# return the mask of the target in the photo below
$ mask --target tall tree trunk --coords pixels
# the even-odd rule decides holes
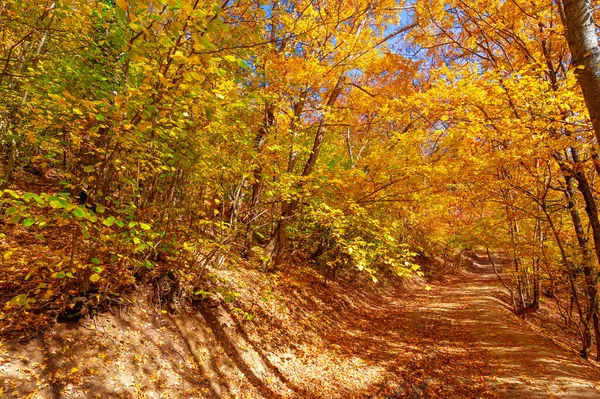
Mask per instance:
[[[571,176],[565,176],[566,188],[565,194],[568,202],[568,206],[571,216],[583,261],[583,266],[586,282],[586,286],[588,293],[588,308],[585,317],[581,321],[583,325],[582,344],[581,356],[587,359],[591,350],[591,317],[593,317],[596,309],[597,291],[596,285],[592,276],[595,273],[594,260],[588,244],[588,240],[585,234],[585,229],[577,208],[575,200],[575,194],[573,188]]]
[[[600,49],[590,0],[562,0],[562,19],[566,29],[566,37],[572,56],[572,63],[576,70],[577,79],[582,91],[596,136],[600,143]]]
[[[587,359],[592,348],[591,328],[596,311],[598,298],[598,292],[597,288],[598,280],[598,270],[592,256],[585,233],[584,227],[576,206],[574,192],[572,185],[572,179],[577,180],[578,189],[582,195],[585,203],[585,209],[592,231],[595,252],[597,259],[600,259],[600,221],[597,207],[592,188],[584,172],[583,165],[580,159],[577,149],[571,147],[571,153],[574,163],[573,168],[569,168],[555,153],[555,159],[557,159],[565,176],[566,189],[565,194],[567,196],[568,206],[574,226],[578,242],[583,259],[583,271],[587,296],[587,311],[581,322],[584,328],[582,336],[583,342],[583,347],[581,351],[581,356]]]
[[[599,315],[600,311],[600,307],[597,302],[593,318],[593,325],[595,334],[596,344],[596,359],[600,361],[600,319]]]
[[[550,215],[547,210],[547,209],[544,203],[542,208],[560,251],[563,265],[568,275],[572,294],[570,304],[568,311],[569,318],[572,318],[572,307],[575,305],[580,321],[583,325],[581,332],[582,344],[582,349],[580,353],[583,356],[589,353],[589,342],[588,337],[591,337],[589,326],[589,324],[585,324],[587,319],[583,308],[580,303],[577,288],[575,284],[575,278],[571,261],[569,260],[561,238]],[[567,192],[567,199],[570,199]]]
[[[252,184],[252,192],[248,217],[246,241],[246,251],[251,249],[253,238],[253,223],[259,213],[258,209],[260,202],[260,198],[263,185],[262,172],[262,167],[260,159],[258,159],[253,175],[254,181]],[[274,125],[274,106],[269,103],[265,103],[265,111],[262,123],[258,131],[255,139],[254,148],[257,154],[259,158],[267,138],[266,137],[270,128]]]
[[[572,148],[571,151],[575,165],[572,174],[578,184],[578,188],[582,195],[585,203],[585,210],[588,216],[592,230],[592,234],[596,256],[600,261],[600,223],[599,214],[592,188],[584,172],[583,167],[576,149]]]
[[[600,144],[600,49],[595,22],[593,16],[591,0],[562,0],[561,18],[566,30],[566,36],[572,57],[572,63],[576,70],[577,79],[582,91],[596,137]],[[600,261],[600,224],[598,220],[598,213],[592,191],[582,170],[576,169],[574,175],[586,204],[586,211],[590,219],[597,257]],[[597,357],[600,357],[600,345],[598,341],[600,334],[597,317],[597,289],[598,275],[597,268],[586,262],[587,266],[584,271],[591,309],[588,312],[588,324],[593,317],[598,349]],[[594,158],[595,170],[600,173],[597,162],[597,154]]]

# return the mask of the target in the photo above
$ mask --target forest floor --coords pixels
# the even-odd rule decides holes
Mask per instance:
[[[23,344],[6,342],[0,347],[0,398],[160,398],[528,398],[600,398],[600,368],[579,358],[576,351],[556,342],[568,342],[567,336],[542,337],[531,324],[516,317],[511,313],[503,291],[489,264],[475,255],[472,270],[443,283],[407,288],[392,283],[368,284],[347,279],[325,285],[307,271],[267,276],[256,270],[235,268],[218,272],[238,295],[232,305],[215,299],[173,316],[153,305],[141,289],[130,305],[112,313],[70,324],[58,324],[41,337]]]

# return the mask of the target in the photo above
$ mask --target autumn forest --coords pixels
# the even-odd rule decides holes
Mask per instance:
[[[600,301],[598,290],[600,279],[600,50],[598,39],[599,3],[589,0],[0,0],[0,335],[5,341],[0,358],[0,397],[153,397],[148,386],[167,397],[280,398],[498,398],[599,397]],[[532,358],[556,351],[568,365],[513,382],[494,355],[533,371]],[[125,372],[83,362],[111,351],[127,357]],[[19,363],[38,342],[40,368]],[[136,383],[106,382],[111,375],[129,372]],[[554,372],[567,388],[539,382]],[[14,377],[27,366],[37,383]],[[212,341],[221,343],[222,354],[210,352]],[[173,341],[170,350],[147,342]],[[153,319],[141,332],[133,328],[147,318]],[[138,348],[131,346],[139,334],[148,334]],[[509,351],[520,346],[526,361]],[[204,342],[193,330],[206,327]],[[586,383],[571,380],[586,375]],[[168,387],[178,377],[178,388]]]

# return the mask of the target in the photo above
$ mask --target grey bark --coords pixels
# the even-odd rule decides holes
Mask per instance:
[[[600,142],[600,49],[590,0],[562,0],[562,19],[566,29],[566,37],[572,56],[572,63],[576,70],[577,80],[582,90],[585,101],[598,142]]]

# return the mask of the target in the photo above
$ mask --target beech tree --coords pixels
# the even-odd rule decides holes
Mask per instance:
[[[600,142],[600,50],[598,42],[598,35],[591,0],[561,0],[561,16],[566,28],[566,36],[572,56],[572,64],[577,69],[576,73],[598,141]]]

